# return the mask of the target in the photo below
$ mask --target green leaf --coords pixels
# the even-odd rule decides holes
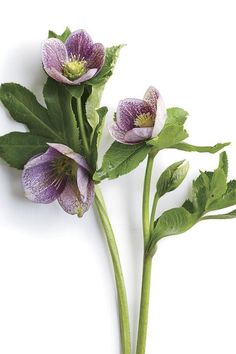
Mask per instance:
[[[116,63],[120,53],[121,48],[125,45],[118,45],[108,48],[106,48],[105,59],[103,66],[101,70],[97,75],[86,82],[86,84],[97,85],[104,85],[112,75]]]
[[[31,133],[13,132],[0,137],[0,157],[6,161],[10,166],[18,169],[22,169],[29,159],[34,156],[45,151],[49,147],[45,144],[47,143],[47,139],[43,137],[38,136]]]
[[[52,124],[47,111],[44,107],[39,104],[35,97],[30,91],[18,84],[11,83],[1,84],[0,91],[0,99],[5,106],[8,110],[14,120],[21,123],[25,124],[33,134],[39,135],[45,137],[50,141],[62,142],[62,138],[55,130]]]
[[[43,91],[44,97],[48,110],[49,115],[57,131],[62,132],[63,136],[63,142],[77,152],[79,149],[79,130],[77,126],[76,118],[72,109],[71,102],[72,99],[70,94],[63,85],[50,78],[48,78]]]
[[[230,144],[229,142],[221,144],[222,143],[220,143],[213,146],[200,146],[192,145],[184,142],[180,142],[182,143],[175,144],[170,147],[173,148],[184,151],[191,152],[210,153],[214,154]]]
[[[114,142],[108,150],[104,156],[102,167],[96,172],[94,176],[94,180],[98,182],[106,178],[113,179],[128,173],[137,167],[145,158],[149,152],[151,148],[144,143],[131,145],[127,145],[116,142]]]
[[[108,112],[108,108],[106,107],[102,107],[98,109],[97,112],[99,119],[99,123],[98,123],[94,132],[94,133],[91,145],[92,156],[92,160],[91,162],[93,170],[95,171],[97,166],[98,150],[99,145],[101,138],[104,125],[107,112]]]
[[[208,195],[208,199],[206,205],[206,210],[208,210],[213,202],[220,199],[226,191],[227,189],[227,184],[226,177],[224,171],[220,168],[219,168],[214,171],[212,178],[210,182],[210,186]]]
[[[230,212],[225,214],[209,215],[202,217],[201,220],[216,219],[229,219],[236,218],[236,210],[234,210]]]
[[[227,153],[224,151],[220,153],[219,161],[219,165],[218,167],[223,170],[226,177],[227,177],[228,173],[228,162]]]
[[[184,128],[184,124],[187,118],[188,114],[187,112],[180,108],[175,107],[167,109],[167,118],[164,126],[158,136],[152,139],[147,141],[147,144],[153,146],[159,150],[161,150],[165,148],[169,148],[188,137],[188,133]]]
[[[149,243],[147,247],[147,251],[150,252],[155,247],[157,242],[164,237],[183,233],[190,229],[198,220],[195,214],[190,214],[185,208],[182,207],[178,208],[174,208],[164,212],[158,219],[156,223]]]
[[[208,210],[208,211],[212,211],[226,208],[232,206],[236,204],[236,181],[234,180],[227,183],[227,189],[226,193],[217,200],[215,200],[209,205]]]
[[[86,111],[87,119],[93,131],[95,129],[99,122],[99,115],[97,111],[100,105],[100,103],[102,95],[104,89],[104,85],[95,85],[97,86],[92,86],[92,90],[90,95],[87,100],[85,107],[86,107]]]
[[[201,172],[197,179],[193,181],[192,190],[192,201],[194,212],[199,214],[200,216],[204,213],[209,194],[210,182],[209,178],[207,174],[203,172]]]
[[[65,42],[67,38],[68,38],[71,33],[70,29],[67,26],[65,30],[61,35],[57,35],[54,31],[49,30],[48,34],[48,38],[55,38],[59,39],[63,42]]]
[[[162,173],[157,183],[156,189],[158,194],[159,198],[163,196],[165,194],[169,192],[174,190],[182,183],[186,176],[189,168],[189,164],[185,162],[187,161],[182,160],[171,165]]]

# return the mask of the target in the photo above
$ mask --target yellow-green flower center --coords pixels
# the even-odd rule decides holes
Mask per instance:
[[[78,167],[76,163],[76,162],[71,159],[70,159],[65,156],[66,157],[60,157],[54,161],[54,167],[57,176],[68,176],[72,177],[76,175],[76,172]]]
[[[63,75],[65,76],[72,81],[80,77],[84,74],[86,73],[86,61],[82,60],[83,61],[79,61],[77,60],[73,59],[69,61],[64,63],[63,68]]]
[[[155,119],[153,115],[149,112],[145,113],[143,113],[137,116],[134,122],[134,125],[137,127],[153,127],[154,125]]]

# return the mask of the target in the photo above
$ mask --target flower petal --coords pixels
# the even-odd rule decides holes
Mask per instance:
[[[22,176],[22,182],[26,197],[32,201],[39,203],[49,203],[54,201],[58,197],[65,187],[66,183],[66,178],[57,178],[52,162],[61,155],[55,150],[50,147],[45,153],[33,158],[25,165]]]
[[[55,69],[57,71],[61,72],[63,63],[68,60],[68,57],[66,48],[63,42],[62,43],[59,39],[51,38],[43,42],[42,47],[42,58],[43,66],[46,72],[51,69]]]
[[[143,100],[137,99],[124,99],[119,102],[116,115],[116,122],[120,129],[126,131],[130,130],[135,127],[134,126],[134,121],[138,115],[145,113],[149,113],[153,114],[149,104]]]
[[[142,128],[134,128],[130,130],[126,133],[124,138],[127,143],[138,143],[148,139],[152,136],[153,127],[146,127]]]
[[[62,208],[68,213],[74,215],[76,214],[81,217],[89,208],[92,203],[94,196],[94,185],[92,181],[90,181],[87,187],[88,192],[86,202],[82,201],[80,192],[76,183],[76,181],[70,181],[72,180],[68,181],[64,190],[58,198],[58,201]]]
[[[100,43],[95,43],[97,44],[94,44],[92,49],[92,53],[90,57],[87,62],[87,67],[90,68],[96,68],[99,70],[100,70],[104,63],[105,57],[105,50],[104,46]]]
[[[152,137],[156,137],[159,134],[163,127],[165,123],[167,116],[167,114],[164,102],[161,95],[160,95],[157,101],[157,107],[156,114],[155,123],[153,128]]]
[[[156,115],[157,105],[158,98],[160,97],[160,93],[159,92],[155,87],[151,86],[150,86],[146,92],[144,96],[144,101],[146,101],[150,105],[152,109],[154,114]]]
[[[108,127],[110,133],[113,138],[117,141],[125,144],[126,143],[125,140],[125,136],[126,132],[125,131],[120,129],[116,123],[114,122],[113,124]]]
[[[87,60],[90,56],[92,54],[93,42],[91,38],[87,32],[83,30],[78,30],[74,32],[67,38],[67,39],[65,43],[69,57],[75,56],[78,60]]]
[[[62,83],[70,85],[73,85],[74,83],[74,82],[66,78],[62,73],[57,70],[53,68],[52,69],[44,68],[47,74],[55,80]]]
[[[93,77],[97,73],[98,69],[94,68],[92,69],[88,69],[88,71],[83,75],[77,79],[73,81],[71,81],[72,86],[73,85],[77,85],[88,80]]]
[[[57,151],[57,152],[66,156],[69,158],[73,159],[78,165],[89,171],[89,168],[87,163],[84,157],[79,154],[74,152],[72,149],[67,146],[63,144],[53,143],[48,143],[48,145]]]

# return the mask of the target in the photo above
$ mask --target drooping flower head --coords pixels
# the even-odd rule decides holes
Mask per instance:
[[[48,144],[49,146],[48,150],[44,153],[36,156],[29,160],[24,168],[22,178],[23,185],[26,197],[34,202],[41,203],[50,203],[57,199],[61,206],[67,213],[82,216],[89,208],[93,201],[94,195],[94,184],[90,177],[88,165],[83,157],[72,150],[68,147],[62,144]]]
[[[65,43],[60,40],[55,38],[51,38],[45,41],[42,46],[42,60],[44,69],[49,76],[62,83],[72,85],[77,85],[95,76],[100,70],[104,62],[105,54],[104,46],[100,43],[95,43],[95,45],[87,32],[83,30],[78,30],[70,34]]]
[[[166,117],[166,112],[163,100],[159,92],[153,87],[149,87],[144,96],[143,100],[139,99],[125,99],[120,101],[117,109],[115,121],[110,128],[110,132],[113,138],[118,141],[125,144],[135,144],[156,136],[161,130],[163,128]]]

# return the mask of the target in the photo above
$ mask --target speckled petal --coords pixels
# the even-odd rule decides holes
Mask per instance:
[[[124,137],[126,142],[131,144],[132,143],[138,143],[148,139],[152,136],[153,127],[145,127],[143,128],[134,128],[127,132]]]
[[[94,68],[92,69],[88,69],[88,71],[83,75],[77,79],[71,82],[72,85],[77,85],[90,79],[96,75],[98,70],[99,69]]]
[[[72,159],[80,166],[89,171],[89,168],[87,163],[84,157],[77,153],[75,153],[72,149],[67,146],[63,144],[53,143],[48,143],[48,145],[57,151],[57,153],[63,154],[64,155],[71,159]]]
[[[41,203],[49,203],[53,201],[58,197],[65,187],[66,182],[66,178],[59,179],[55,174],[52,163],[52,162],[61,155],[57,151],[52,148],[49,148],[46,153],[36,156],[38,157],[33,158],[25,165],[22,176],[22,181],[25,194],[27,198],[34,202]]]
[[[70,85],[74,85],[74,82],[66,78],[62,73],[57,70],[53,68],[52,69],[44,68],[47,74],[55,80],[62,83]]]
[[[134,128],[134,121],[138,115],[145,113],[153,113],[148,103],[142,100],[138,99],[124,99],[119,102],[116,114],[116,122],[120,129],[126,131],[128,131]]]
[[[91,38],[87,32],[83,30],[78,30],[74,32],[68,37],[68,38],[65,43],[69,57],[74,56],[79,60],[86,60],[91,56],[93,47],[93,42]]]
[[[104,46],[100,43],[97,43],[93,45],[92,53],[87,62],[87,67],[90,68],[97,68],[99,71],[104,63],[105,55],[105,50]]]
[[[152,109],[154,114],[156,115],[157,105],[157,101],[160,96],[160,94],[158,90],[155,87],[151,86],[150,86],[146,92],[144,96],[144,101],[146,101],[150,105]]]
[[[157,101],[157,107],[156,114],[155,123],[153,128],[152,137],[156,137],[159,134],[162,129],[164,125],[166,120],[167,114],[164,102],[161,95],[160,95]]]
[[[58,201],[63,209],[68,213],[74,215],[76,214],[81,217],[89,208],[93,201],[94,195],[94,185],[92,181],[89,182],[88,187],[88,192],[86,201],[82,201],[81,195],[77,185],[75,181],[68,181],[68,182],[64,190],[61,194],[58,199]]]
[[[114,122],[113,124],[108,127],[110,133],[113,138],[117,141],[123,143],[125,143],[125,136],[126,132],[120,129],[116,123]]]
[[[43,66],[46,72],[51,69],[55,69],[56,71],[61,72],[63,63],[68,60],[68,57],[66,48],[63,42],[62,43],[59,39],[51,38],[43,42],[42,47],[42,58]]]

